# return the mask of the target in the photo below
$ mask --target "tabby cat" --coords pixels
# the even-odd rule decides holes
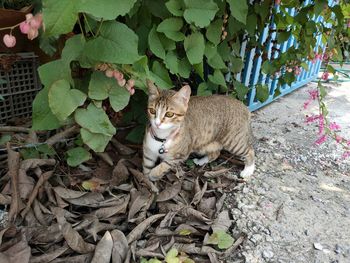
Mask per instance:
[[[190,98],[191,90],[188,85],[182,87],[178,92],[171,90],[159,90],[151,81],[147,81],[149,93],[148,106],[148,116],[151,124],[146,128],[146,132],[143,145],[143,172],[153,181],[159,180],[166,173],[176,164],[187,159],[191,153],[196,153],[203,156],[202,158],[192,160],[198,165],[203,165],[218,158],[221,150],[226,150],[235,155],[241,157],[244,161],[245,166],[244,170],[240,172],[241,177],[247,177],[253,174],[255,168],[254,161],[254,150],[252,146],[252,137],[250,123],[250,113],[247,108],[242,102],[226,96],[216,95],[208,96],[204,97],[200,96],[195,96]],[[156,164],[159,159],[162,161],[157,165]]]

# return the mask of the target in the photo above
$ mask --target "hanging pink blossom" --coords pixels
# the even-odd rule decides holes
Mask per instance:
[[[306,109],[307,109],[312,100],[308,99],[308,100],[304,102],[303,108]]]
[[[114,71],[112,70],[106,70],[105,73],[106,76],[110,78],[114,76]]]
[[[318,94],[319,94],[317,89],[313,90],[309,90],[308,93],[310,94],[310,98],[313,100],[317,99],[318,98]]]
[[[324,81],[328,80],[329,76],[329,74],[326,70],[326,72],[324,72],[322,76],[322,80],[326,80]]]
[[[27,37],[30,41],[31,40],[35,39],[38,35],[39,33],[37,29],[31,28],[30,28],[28,32]]]
[[[341,136],[337,135],[336,134],[336,138],[335,138],[337,143],[338,143],[342,142],[343,138]]]
[[[330,131],[331,130],[340,130],[341,129],[340,125],[339,125],[335,122],[333,122],[329,124]]]
[[[324,116],[322,115],[320,115],[319,120],[319,134],[322,134],[324,131]]]
[[[306,123],[310,123],[314,122],[320,118],[320,116],[318,115],[313,115],[311,116],[307,116],[306,119]]]
[[[30,28],[30,25],[26,22],[28,21],[24,21],[20,24],[19,28],[20,26],[20,29],[21,33],[26,34],[29,32]]]
[[[326,141],[327,137],[325,134],[323,135],[316,140],[315,144],[320,145]]]
[[[350,151],[347,151],[343,153],[342,158],[343,159],[349,158],[350,156]]]
[[[7,34],[5,34],[3,38],[3,41],[6,47],[11,48],[15,46],[16,44],[16,39],[13,35]]]
[[[296,66],[294,69],[294,73],[296,76],[300,75],[302,71],[301,68]]]

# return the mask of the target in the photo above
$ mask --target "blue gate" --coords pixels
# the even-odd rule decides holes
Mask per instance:
[[[305,61],[308,65],[308,70],[302,69],[295,82],[290,85],[286,84],[280,87],[280,93],[278,96],[274,96],[275,92],[278,87],[278,77],[271,78],[262,73],[261,69],[262,67],[262,57],[260,52],[254,48],[248,51],[246,49],[246,43],[243,43],[241,49],[241,57],[244,57],[244,67],[241,73],[236,76],[237,80],[242,82],[246,87],[252,87],[247,96],[247,103],[250,110],[253,111],[258,109],[270,103],[274,100],[287,94],[295,90],[317,78],[319,72],[321,67],[322,61],[318,59],[314,64],[312,61]],[[267,48],[268,59],[271,59],[272,51],[274,49],[280,49],[282,54],[291,47],[293,46],[297,48],[298,44],[295,38],[292,35],[288,40],[281,44],[276,44],[277,35],[274,31],[265,45]],[[259,84],[266,85],[269,90],[269,96],[267,100],[263,102],[261,102],[256,99],[256,85]],[[264,29],[260,39],[261,44],[265,42],[268,36],[269,30],[271,27],[272,29],[276,26],[272,23]],[[324,46],[322,43],[322,35],[317,35],[317,44],[315,48],[315,52],[320,45],[324,51]],[[322,17],[320,16],[315,19],[317,23],[322,21]],[[290,15],[295,15],[295,11],[294,9],[289,11]],[[311,0],[306,0],[305,4],[311,3]]]

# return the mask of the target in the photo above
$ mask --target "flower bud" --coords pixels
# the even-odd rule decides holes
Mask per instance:
[[[13,47],[16,45],[16,38],[14,36],[7,34],[5,34],[3,38],[3,41],[6,47],[12,48]]]

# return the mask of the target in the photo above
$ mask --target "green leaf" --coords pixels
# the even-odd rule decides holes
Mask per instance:
[[[111,89],[109,95],[109,100],[112,107],[115,112],[118,112],[123,109],[128,105],[130,97],[130,93],[124,88],[119,86],[120,85],[117,85]]]
[[[11,140],[11,135],[5,135],[7,134],[3,135],[0,137],[0,145],[4,145]]]
[[[248,94],[249,90],[249,88],[245,86],[245,85],[240,82],[236,81],[234,81],[234,88],[236,92],[238,99],[242,101],[245,99],[247,94]]]
[[[271,62],[271,61],[266,60],[263,64],[262,67],[262,72],[266,74],[273,74],[276,70],[276,69]]]
[[[153,64],[152,71],[151,76],[152,74],[153,79],[158,87],[165,89],[169,89],[173,87],[173,85],[168,72],[164,66],[160,62],[156,61]]]
[[[202,62],[205,48],[205,44],[203,35],[199,32],[195,32],[185,38],[184,45],[187,57],[189,61],[192,65],[197,64]]]
[[[177,56],[177,54],[173,51],[169,51],[166,55],[165,59],[164,61],[166,66],[170,71],[173,74],[179,74],[181,77],[188,78],[190,74],[191,68],[191,66],[188,61],[187,58],[184,58],[180,60]]]
[[[157,28],[157,31],[160,32],[164,33],[168,38],[173,40],[176,41],[180,41],[184,40],[185,36],[182,32],[179,32],[181,29],[183,25],[183,20],[180,18],[167,18],[160,23]]]
[[[215,70],[213,75],[210,75],[208,76],[209,80],[215,84],[219,85],[223,87],[224,87],[228,88],[227,87],[224,75],[223,74],[221,71],[222,70]]]
[[[218,19],[211,23],[207,29],[206,34],[207,39],[213,43],[213,44],[217,45],[219,44],[221,40],[222,30],[222,26],[223,24],[222,19]]]
[[[71,32],[75,24],[78,17],[78,12],[76,9],[76,2],[69,0],[62,0],[58,1],[54,0],[43,0],[43,20],[45,23],[45,34],[49,36],[54,35],[58,35]]]
[[[204,71],[203,62],[201,62],[201,63],[193,65],[193,68],[196,73],[200,76],[203,81],[204,79]]]
[[[223,69],[227,68],[226,65],[217,50],[217,47],[215,46],[209,42],[208,41],[205,47],[205,55],[208,59],[208,64],[215,69]]]
[[[232,56],[230,60],[231,64],[231,68],[230,66],[231,72],[236,73],[242,72],[241,71],[244,65],[242,59],[238,57],[234,57]]]
[[[65,79],[72,83],[71,72],[70,66],[64,60],[60,59],[59,60],[55,60],[40,66],[38,69],[38,71],[40,78],[41,82],[45,87],[49,87],[50,86],[56,81],[61,79]]]
[[[20,153],[22,157],[24,160],[31,159],[38,159],[40,158],[40,154],[38,150],[36,148],[32,147],[28,148],[25,148],[20,150]]]
[[[88,89],[88,94],[89,98],[96,100],[103,100],[107,98],[108,98],[110,90],[117,85],[117,83],[115,79],[106,77],[104,73],[99,71],[95,71],[91,76],[91,78]]]
[[[87,95],[82,92],[76,89],[71,89],[68,81],[64,80],[59,80],[53,83],[51,86],[48,94],[49,104],[50,107],[55,116],[61,121],[63,121],[70,115],[80,106],[85,102]]]
[[[220,230],[216,231],[212,234],[209,237],[207,241],[208,244],[219,245],[217,246],[221,249],[226,249],[232,246],[234,241],[234,239],[228,234],[224,231],[223,230]]]
[[[148,38],[149,45],[150,49],[154,55],[155,54],[158,57],[164,59],[165,59],[165,50],[160,39],[155,27],[155,25],[150,32]]]
[[[60,122],[57,118],[52,112],[49,105],[48,97],[48,93],[49,89],[48,88],[44,88],[37,94],[33,102],[32,124],[32,129],[35,130],[53,130],[58,128],[61,126]]]
[[[309,67],[307,63],[303,62],[299,65],[306,71],[310,70],[309,69]]]
[[[179,263],[180,261],[180,260],[178,257],[177,259],[178,251],[176,248],[173,248],[171,249],[167,252],[166,257],[165,259],[166,263]]]
[[[212,91],[209,88],[207,84],[208,83],[203,82],[201,83],[200,83],[197,89],[197,95],[200,96],[207,96],[212,95]]]
[[[185,19],[188,23],[193,23],[197,26],[201,28],[207,27],[213,19],[214,18],[216,13],[219,9],[216,3],[211,0],[184,0],[185,6],[185,10],[183,15]]]
[[[182,0],[170,0],[165,4],[168,10],[175,16],[183,16],[184,11],[185,7]]]
[[[83,142],[96,152],[103,152],[109,141],[111,140],[112,136],[104,135],[106,134],[97,133],[93,133],[88,130],[84,128],[81,128],[80,132]]]
[[[336,72],[335,68],[331,65],[327,65],[327,71],[332,74],[335,74]]]
[[[150,263],[163,263],[161,261],[155,258],[151,259],[147,262]]]
[[[126,139],[131,142],[136,143],[142,143],[145,131],[145,126],[143,125],[139,125],[137,126],[131,130],[131,132],[127,135]]]
[[[64,61],[68,64],[72,61],[79,57],[83,50],[86,42],[84,36],[81,34],[77,35],[76,35],[70,38],[66,41],[64,49],[62,51],[61,57],[63,61]]]
[[[235,0],[227,0],[228,4],[229,2],[231,14],[235,19],[244,24],[246,24],[247,17],[248,11],[248,5],[246,0],[242,0],[238,2]]]
[[[268,86],[259,84],[259,85],[256,86],[256,98],[261,102],[265,102],[269,97],[269,90]]]
[[[71,2],[77,1],[77,11],[82,12],[88,13],[96,17],[101,18],[105,20],[113,20],[119,16],[123,16],[129,12],[137,1],[138,0],[75,0]]]
[[[92,157],[89,151],[88,151],[82,147],[77,147],[67,151],[67,157],[68,155],[67,161],[68,165],[74,167],[75,167],[86,161],[88,161]]]
[[[86,43],[84,51],[84,55],[89,58],[94,60],[107,62],[111,63],[122,64],[131,64],[140,59],[138,52],[138,36],[129,28],[125,24],[115,21],[109,21],[102,24],[100,32],[100,36]]]
[[[291,35],[291,33],[289,32],[279,32],[277,38],[277,43],[279,43],[279,44],[283,43],[289,39]]]
[[[53,156],[57,154],[55,150],[52,146],[46,144],[42,144],[36,147],[39,152],[46,158],[48,157],[46,156]]]
[[[84,109],[80,108],[75,111],[75,119],[76,121],[79,125],[87,130],[92,133],[102,134],[108,136],[113,136],[116,132],[116,130],[114,126],[113,126],[104,110],[100,108],[97,108],[94,104],[90,104],[87,108],[88,109]]]

